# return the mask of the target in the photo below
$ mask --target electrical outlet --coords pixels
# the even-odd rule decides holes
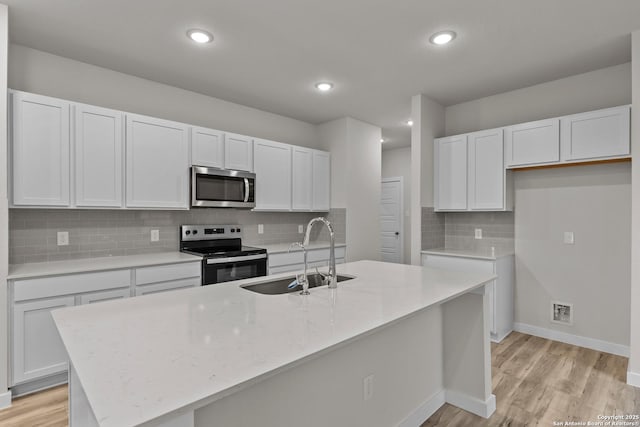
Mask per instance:
[[[155,229],[150,231],[150,240],[151,242],[155,242],[159,241],[159,230]]]
[[[304,226],[302,225],[298,225],[298,233],[301,234],[304,232]]]
[[[476,228],[475,231],[475,239],[482,239],[482,229],[480,228]]]
[[[369,375],[363,379],[363,398],[365,401],[369,400],[373,397],[374,389],[374,375]]]
[[[574,232],[564,232],[564,243],[573,245],[574,243]]]
[[[57,232],[57,245],[60,246],[65,246],[69,245],[69,234],[66,230],[61,232]]]
[[[264,225],[262,224],[258,224],[258,234],[264,234]]]

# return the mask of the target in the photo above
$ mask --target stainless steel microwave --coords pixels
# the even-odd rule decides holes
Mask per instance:
[[[216,168],[197,166],[192,166],[191,189],[191,206],[196,207],[220,207],[243,208],[255,208],[255,174],[250,172],[220,169]]]

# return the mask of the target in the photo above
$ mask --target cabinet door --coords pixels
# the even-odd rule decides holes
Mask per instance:
[[[505,172],[503,150],[503,129],[497,129],[469,134],[469,208],[473,210],[493,210],[505,208]]]
[[[291,190],[292,170],[292,147],[289,145],[270,141],[255,139],[255,164],[256,182],[255,184],[256,210],[272,210],[287,211],[291,210],[291,202],[292,194]]]
[[[313,181],[313,154],[312,150],[301,147],[294,146],[292,150],[292,167],[293,171],[292,182],[292,206],[293,210],[304,210],[308,211],[312,209]]]
[[[212,167],[220,168],[224,168],[224,132],[203,128],[193,127],[191,131],[192,165]]]
[[[467,210],[467,135],[462,135],[438,139],[435,142],[435,154],[434,159],[435,165],[435,210]]]
[[[12,165],[13,206],[70,206],[70,120],[69,116],[70,104],[66,101],[28,93],[14,92],[12,96]]]
[[[51,311],[58,308],[74,306],[74,296],[67,296],[20,303],[15,303],[13,307],[12,368],[12,384],[17,384],[27,381],[66,371],[68,367],[68,359],[67,354],[51,315]]]
[[[505,129],[506,153],[506,167],[540,164],[558,162],[560,158],[559,131],[559,119],[551,119],[510,126]]]
[[[126,197],[127,207],[134,208],[188,208],[189,182],[188,129],[185,125],[153,118],[127,114],[126,158],[127,164],[127,193]]]
[[[561,143],[563,160],[580,160],[613,157],[626,156],[630,154],[630,107],[625,106],[569,116],[561,119]]]
[[[225,138],[225,148],[224,159],[225,157],[224,168],[232,170],[240,170],[252,172],[254,171],[254,158],[253,141],[251,137],[235,134],[226,133]]]
[[[120,289],[104,291],[81,295],[79,297],[81,305],[88,304],[105,301],[127,298],[130,296],[130,292],[129,287],[125,289]]]
[[[325,212],[330,210],[330,188],[331,172],[330,153],[321,151],[313,150],[313,163],[312,210]]]
[[[75,105],[75,158],[76,206],[83,207],[121,207],[123,203],[122,191],[123,163],[123,147],[122,112],[104,109],[87,105]]]
[[[141,286],[137,286],[135,289],[135,296],[139,296],[175,290],[177,289],[193,287],[200,286],[201,282],[199,277],[197,278],[185,279],[166,282],[156,284],[152,284]]]

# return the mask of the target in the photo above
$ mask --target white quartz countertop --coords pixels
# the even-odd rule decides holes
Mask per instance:
[[[481,249],[477,250],[471,249],[459,249],[439,248],[434,249],[424,250],[420,251],[423,254],[442,255],[460,257],[479,259],[494,260],[507,256],[513,255],[514,251],[507,251],[496,248],[494,253],[492,254],[490,249]]]
[[[97,271],[131,268],[166,264],[198,261],[203,258],[191,255],[175,251],[177,252],[165,252],[125,256],[104,257],[50,262],[15,264],[9,265],[9,270],[8,279],[20,279],[78,273]]]
[[[203,406],[313,357],[317,356],[415,313],[463,294],[495,279],[495,275],[454,272],[415,266],[366,261],[338,265],[338,273],[355,276],[353,280],[339,283],[335,291],[324,287],[312,288],[309,296],[300,296],[298,292],[284,295],[264,295],[241,289],[239,285],[266,281],[264,277],[63,309],[53,311],[53,317],[92,409],[101,427],[132,426],[151,421],[165,421],[178,410],[189,411]],[[268,278],[286,277],[291,274],[282,273]]]
[[[282,253],[288,252],[290,247],[291,243],[274,244],[254,244],[248,243],[249,246],[255,246],[265,248],[269,254]],[[329,242],[311,242],[307,247],[308,250],[321,249],[329,249],[330,245]],[[290,249],[292,252],[301,251],[302,249],[298,247],[294,247]],[[344,243],[335,243],[335,247],[344,247],[347,245]],[[300,240],[302,241],[302,237]]]

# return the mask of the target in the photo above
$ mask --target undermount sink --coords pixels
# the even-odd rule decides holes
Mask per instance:
[[[298,292],[302,289],[301,285],[291,289],[287,287],[297,278],[294,276],[284,278],[276,279],[250,285],[240,286],[243,288],[250,291],[268,295],[274,295]],[[309,289],[323,285],[321,275],[316,273],[306,275],[309,282]],[[337,281],[341,282],[353,279],[355,277],[342,275],[337,275]]]

